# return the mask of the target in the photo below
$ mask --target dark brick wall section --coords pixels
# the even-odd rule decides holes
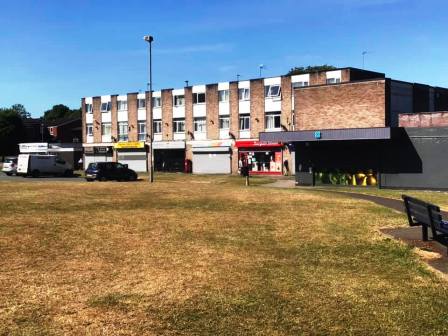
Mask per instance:
[[[207,134],[207,139],[214,140],[219,139],[219,118],[218,95],[218,84],[211,84],[206,86],[206,112]]]
[[[152,112],[151,108],[152,106],[152,92],[148,91],[145,92],[146,108],[146,125],[147,135],[149,135],[152,139],[153,135],[152,119],[153,119],[151,114]],[[146,140],[148,141],[151,139],[147,137]]]
[[[290,76],[281,76],[281,92],[282,96],[281,107],[281,120],[282,130],[284,126],[288,130],[292,130],[292,93],[291,80]]]
[[[437,87],[434,89],[435,99],[434,97],[435,105],[435,111],[447,111],[448,109],[448,89]]]
[[[332,129],[347,128],[355,128],[386,127],[385,79],[376,81],[351,83],[336,85],[302,88],[295,90],[295,98],[296,130]]]
[[[399,114],[399,126],[402,127],[448,127],[448,111],[437,111],[439,112],[426,113],[404,114]]]
[[[164,141],[173,140],[173,126],[172,122],[173,110],[173,104],[172,89],[165,89],[161,91],[162,111],[162,130],[163,134],[162,138]]]
[[[229,96],[230,118],[230,132],[237,140],[239,137],[239,109],[238,86],[238,82],[230,82],[229,87]]]
[[[429,111],[429,94],[430,96],[429,88],[431,88],[427,85],[418,84],[414,84],[413,87],[413,112],[416,113],[421,112],[425,112]]]
[[[129,141],[137,141],[138,139],[138,116],[137,93],[131,93],[127,95],[128,117],[128,137]]]
[[[250,134],[251,138],[258,138],[259,132],[263,132],[265,130],[264,106],[264,81],[261,79],[250,80]]]
[[[192,134],[194,133],[193,116],[193,103],[192,92],[192,88],[190,85],[189,87],[185,87],[184,91],[185,99],[185,122],[186,140],[192,140]]]
[[[86,133],[86,111],[85,102],[85,98],[82,98],[81,101],[81,109],[82,115],[81,113],[82,127],[82,142],[85,143],[87,142]]]
[[[343,71],[343,75],[345,70],[349,71],[349,81],[358,81],[363,80],[376,79],[385,78],[385,74],[377,72],[360,69],[356,69],[353,68],[349,69],[344,69]]]
[[[102,142],[101,129],[101,121],[102,121],[100,108],[101,106],[101,97],[93,97],[92,101],[93,103],[93,107],[92,105],[93,111],[93,139],[95,143],[99,143]]]
[[[309,74],[309,84],[310,86],[317,85],[322,85],[326,84],[326,71],[322,71],[320,72],[314,72]]]
[[[118,120],[117,101],[117,95],[112,95],[111,98],[111,131],[112,141],[114,141],[113,137],[114,138],[118,140]]]

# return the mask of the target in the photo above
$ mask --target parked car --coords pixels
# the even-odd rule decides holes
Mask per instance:
[[[6,157],[3,163],[2,172],[3,172],[7,175],[10,176],[14,174],[17,174],[17,162],[18,158],[16,157]]]
[[[71,166],[63,160],[59,158],[55,155],[37,154],[20,154],[18,158],[17,171],[17,175],[37,177],[44,175],[73,176],[73,170]]]
[[[123,164],[116,162],[97,162],[95,163],[90,163],[88,167],[85,171],[85,177],[88,182],[96,180],[102,181],[111,180],[123,181],[121,180],[129,181],[133,181],[137,180],[137,173],[133,170],[128,168],[128,164]]]

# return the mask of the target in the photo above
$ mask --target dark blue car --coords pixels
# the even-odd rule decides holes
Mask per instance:
[[[124,181],[133,181],[137,180],[137,173],[133,170],[128,168],[128,165],[115,162],[98,162],[94,163],[90,163],[88,167],[85,172],[85,177],[88,182],[96,180],[103,181],[111,180]]]

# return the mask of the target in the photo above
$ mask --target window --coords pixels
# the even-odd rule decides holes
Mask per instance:
[[[184,106],[185,104],[185,96],[183,95],[175,95],[174,98],[174,106]]]
[[[117,101],[117,110],[121,111],[126,110],[128,109],[127,102],[128,101]]]
[[[103,113],[112,111],[111,110],[111,102],[104,102],[102,103],[101,104],[101,112]]]
[[[185,130],[185,120],[183,119],[173,119],[173,131],[176,133],[183,133]]]
[[[128,123],[126,122],[118,122],[118,141],[127,141],[128,139]]]
[[[296,82],[292,83],[292,87],[293,89],[301,87],[304,87],[309,85],[309,82],[307,81],[299,81],[301,82]]]
[[[229,129],[230,127],[230,120],[229,116],[220,116],[219,119],[219,128],[222,129]]]
[[[153,108],[156,108],[161,107],[161,97],[152,97],[152,104]]]
[[[86,135],[89,136],[93,136],[93,125],[91,124],[86,124]]]
[[[101,128],[101,134],[106,136],[111,135],[111,123],[102,123]]]
[[[205,133],[206,131],[206,119],[205,117],[202,117],[198,118],[194,118],[194,132],[201,132]]]
[[[265,98],[277,98],[281,96],[281,89],[280,85],[268,85],[266,86],[265,87]]]
[[[93,109],[92,104],[85,104],[86,113],[93,113]]]
[[[141,109],[145,108],[146,106],[146,100],[144,99],[138,99],[138,108]]]
[[[196,104],[201,104],[205,103],[205,93],[193,93],[193,103]]]
[[[341,79],[340,81],[340,78],[327,78],[326,82],[327,84],[331,84],[340,83]]]
[[[242,130],[249,130],[250,128],[250,115],[248,114],[244,114],[246,115],[240,115],[239,118],[240,123],[239,125],[239,129]]]
[[[228,102],[229,100],[229,90],[219,90],[218,93],[218,98],[219,102]]]
[[[246,100],[250,100],[250,89],[248,88],[242,88],[238,90],[239,96],[239,100],[242,101]]]
[[[265,115],[265,121],[266,129],[277,129],[281,128],[281,112],[273,112]]]
[[[138,140],[141,141],[145,141],[146,139],[146,122],[144,121],[139,121],[138,124]]]
[[[154,134],[158,134],[162,133],[162,121],[160,120],[153,120],[153,132]]]

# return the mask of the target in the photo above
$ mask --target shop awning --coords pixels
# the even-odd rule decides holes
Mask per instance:
[[[362,128],[340,129],[309,130],[305,131],[270,132],[261,132],[259,136],[261,142],[306,142],[329,141],[356,140],[380,140],[391,139],[391,128],[387,127],[380,127],[376,128]]]
[[[278,142],[270,142],[262,141],[260,137],[260,141],[256,140],[239,140],[235,141],[235,147],[240,148],[256,148],[279,147],[283,147],[283,144]],[[277,133],[281,133],[279,132],[274,132]]]

